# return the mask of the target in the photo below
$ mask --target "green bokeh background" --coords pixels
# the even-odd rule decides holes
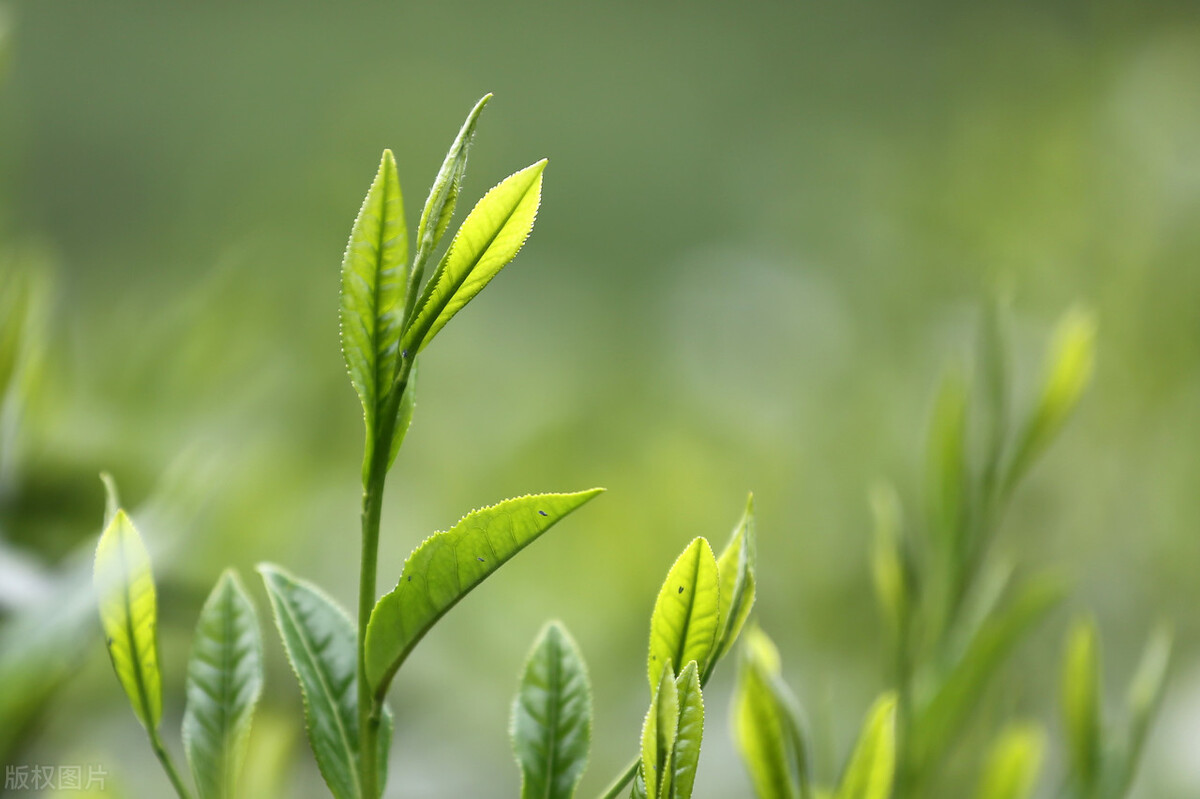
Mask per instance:
[[[588,658],[596,697],[593,755],[581,795],[593,795],[633,752],[644,707],[647,616],[672,558],[697,534],[723,541],[753,489],[760,527],[759,619],[775,638],[819,738],[818,763],[833,773],[884,676],[884,642],[869,583],[867,488],[881,477],[895,481],[911,507],[920,498],[923,442],[934,387],[946,364],[969,359],[979,307],[997,292],[1011,297],[1019,397],[1029,397],[1052,321],[1079,300],[1095,307],[1100,324],[1097,378],[1074,421],[1018,494],[999,547],[1029,569],[1050,568],[1072,581],[1072,598],[1010,666],[946,778],[973,775],[980,728],[1015,714],[1058,725],[1053,699],[1063,628],[1072,611],[1094,611],[1102,628],[1110,700],[1118,701],[1150,624],[1163,617],[1177,625],[1177,657],[1164,711],[1137,787],[1140,798],[1200,795],[1200,579],[1200,8],[1194,2],[492,3],[107,3],[41,0],[8,5],[7,74],[0,90],[0,237],[7,261],[43,264],[54,287],[42,373],[18,428],[19,455],[4,467],[0,513],[6,580],[50,575],[91,552],[103,506],[99,470],[113,471],[156,556],[170,741],[175,739],[191,623],[224,565],[238,566],[267,611],[252,565],[268,558],[323,584],[351,607],[356,579],[361,418],[337,348],[337,272],[348,229],[384,146],[396,151],[411,223],[460,120],[480,94],[492,91],[467,172],[468,202],[515,169],[548,155],[543,206],[533,238],[511,267],[441,336],[423,365],[415,423],[391,480],[384,519],[380,585],[390,584],[410,547],[470,509],[521,492],[606,486],[610,492],[514,561],[451,614],[408,662],[392,694],[398,721],[389,797],[516,796],[518,776],[506,743],[508,707],[524,652],[544,618],[565,619]],[[165,796],[169,790],[112,676],[96,623],[78,662],[4,754],[9,763],[104,763],[112,796]],[[299,694],[267,625],[268,685],[252,748],[252,780],[268,781],[279,763],[286,797],[324,795],[299,724]],[[730,668],[714,680],[697,797],[750,796],[726,730]],[[67,572],[66,583],[86,592],[86,572]]]

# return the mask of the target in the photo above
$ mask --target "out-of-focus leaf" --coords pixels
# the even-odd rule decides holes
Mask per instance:
[[[665,662],[660,672],[660,681],[654,691],[643,727],[641,743],[641,774],[645,796],[649,799],[657,799],[662,793],[664,786],[669,790],[670,773],[668,768],[669,756],[674,744],[678,717],[678,692],[671,662]]]
[[[719,660],[733,647],[753,607],[756,588],[756,560],[757,550],[753,495],[749,495],[743,516],[717,561],[719,580],[719,614],[720,624],[715,657],[711,658],[703,677],[707,678]]]
[[[704,722],[704,704],[697,663],[693,661],[688,663],[676,680],[678,699],[678,715],[674,745],[670,760],[670,775],[671,785],[669,794],[664,791],[662,795],[677,799],[690,799],[694,786],[702,742]]]
[[[1165,687],[1171,656],[1173,634],[1169,626],[1162,623],[1153,631],[1147,643],[1129,689],[1127,703],[1130,720],[1130,772],[1135,768],[1147,734],[1160,705]]]
[[[1094,313],[1080,308],[1074,308],[1067,312],[1058,323],[1047,353],[1044,369],[1045,374],[1037,404],[1020,432],[1012,462],[1008,466],[1005,482],[1006,487],[1011,488],[1058,433],[1078,403],[1091,378],[1094,368],[1097,321]]]
[[[236,786],[248,743],[251,723],[263,684],[262,641],[256,614],[252,603],[234,572],[230,569],[221,576],[202,609],[193,639],[187,679],[187,701],[182,730],[185,749],[200,799],[228,799],[236,795]]]
[[[437,247],[454,213],[467,163],[468,154],[480,113],[492,97],[490,93],[480,99],[469,114],[451,146],[435,179],[421,215],[417,231],[417,254],[414,261],[417,270],[421,269],[429,256]],[[414,283],[420,280],[420,275],[414,273]],[[417,287],[410,284],[410,295]]]
[[[909,600],[908,576],[901,536],[901,519],[900,502],[895,490],[889,483],[875,488],[871,493],[870,502],[874,520],[874,531],[871,556],[872,573],[877,596],[882,614],[894,635],[899,635],[908,612]]]
[[[1071,766],[1075,776],[1087,791],[1098,781],[1101,764],[1101,726],[1100,667],[1097,630],[1092,619],[1079,619],[1071,626],[1066,644],[1062,677],[1062,704]]]
[[[651,689],[659,683],[662,671],[667,661],[675,664],[696,661],[703,673],[714,653],[720,622],[720,579],[716,560],[708,541],[702,537],[694,539],[673,564],[659,592],[651,619],[648,672]]]
[[[880,697],[870,711],[853,753],[841,779],[834,799],[888,799],[891,795],[896,755],[895,722],[897,698],[893,693],[889,693]]]
[[[512,499],[467,514],[450,531],[435,533],[420,544],[405,561],[397,587],[378,601],[369,619],[365,643],[366,672],[372,690],[381,701],[394,675],[413,648],[436,622],[467,593],[557,522],[601,493],[602,488],[577,493],[532,495]]]
[[[415,355],[431,341],[445,324],[475,296],[518,253],[532,229],[540,202],[542,175],[547,161],[542,160],[512,175],[493,188],[477,203],[458,231],[448,251],[431,277],[401,338],[401,349]]]
[[[932,414],[928,447],[927,484],[930,518],[943,554],[949,563],[956,563],[964,548],[965,518],[968,494],[966,448],[967,413],[969,400],[968,383],[960,370],[952,370],[944,377]]]
[[[1021,724],[1011,726],[1002,732],[991,746],[976,794],[977,799],[1028,799],[1032,794],[1041,767],[1045,746],[1045,734],[1041,727],[1035,724]]]
[[[323,778],[336,799],[376,799],[363,796],[358,769],[358,743],[356,631],[348,615],[316,586],[294,577],[278,566],[263,564],[258,568],[270,599],[276,624],[301,689],[308,737]],[[379,786],[386,784],[386,767],[392,727],[391,713],[385,709],[378,737]]]
[[[511,734],[514,751],[522,773],[521,799],[571,799],[586,767],[589,753],[592,710],[591,689],[583,657],[566,629],[559,622],[551,622],[542,629],[526,662],[512,710]]]
[[[733,694],[732,719],[734,740],[749,775],[758,799],[797,799],[808,795],[807,752],[798,725],[792,718],[787,698],[781,695],[780,660],[775,646],[761,630],[752,626],[743,637],[737,680]]]
[[[919,770],[930,767],[938,756],[946,750],[975,706],[991,677],[1015,647],[1046,615],[1063,597],[1063,589],[1056,581],[1038,580],[1027,585],[1008,607],[998,612],[981,626],[962,656],[941,681],[937,691],[928,702],[914,709],[910,740],[906,749],[912,765]]]
[[[999,469],[1009,431],[1009,369],[1005,323],[1007,303],[1004,298],[998,297],[985,304],[980,334],[979,358],[981,365],[984,435],[985,448],[983,452],[983,480],[985,490],[991,491]]]
[[[385,150],[378,170],[353,226],[342,263],[340,317],[342,351],[353,384],[364,409],[367,453],[363,471],[370,462],[378,429],[378,415],[391,388],[399,360],[399,343],[405,299],[408,244],[402,197],[395,161],[390,150]]]
[[[107,646],[114,669],[139,721],[150,731],[157,729],[162,713],[162,686],[158,655],[156,595],[149,556],[139,534],[125,512],[119,508],[102,534],[97,547],[94,569],[94,585]]]

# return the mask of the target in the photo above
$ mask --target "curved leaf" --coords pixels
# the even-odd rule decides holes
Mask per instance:
[[[307,733],[321,773],[336,799],[372,799],[363,797],[358,771],[358,735],[356,665],[356,632],[349,616],[316,586],[292,576],[278,566],[263,564],[258,567],[268,593],[276,622],[290,662],[299,682],[303,699]],[[387,758],[392,724],[390,713],[385,710],[378,739],[380,776],[379,785],[385,784]]]
[[[418,546],[406,560],[397,587],[378,602],[369,619],[365,643],[366,673],[376,697],[384,697],[392,678],[412,649],[436,622],[467,593],[561,519],[599,494],[604,489],[593,489],[577,493],[532,495],[506,500],[496,505],[469,513],[448,531],[435,533]]]
[[[417,377],[418,369],[416,360],[414,359],[397,411],[397,416],[391,439],[388,463],[389,470],[396,458],[413,419],[417,386]]]
[[[802,740],[798,738],[798,724],[790,724],[789,709],[776,688],[780,673],[779,655],[770,639],[760,630],[752,627],[745,635],[733,699],[732,720],[735,743],[749,774],[758,799],[794,799],[806,795],[805,786],[807,764]]]
[[[532,229],[540,201],[543,172],[547,162],[542,160],[512,175],[493,188],[477,203],[458,231],[447,253],[430,279],[417,304],[417,312],[403,332],[401,349],[414,355],[426,346],[447,322],[477,294],[518,253]]]
[[[685,668],[676,680],[678,709],[677,728],[674,745],[671,755],[671,799],[690,799],[695,781],[703,735],[704,721],[704,707],[699,672],[696,662],[692,661]]]
[[[896,696],[888,692],[878,699],[870,711],[854,752],[843,775],[834,799],[888,799],[891,795],[895,767],[896,749],[895,732]]]
[[[1045,732],[1036,724],[1023,724],[1010,727],[999,736],[991,748],[976,795],[978,799],[1028,799],[1032,794],[1040,768],[1045,746]]]
[[[649,681],[652,689],[657,685],[664,665],[668,662],[685,664],[695,660],[703,673],[715,650],[720,622],[720,582],[717,563],[709,543],[703,538],[695,538],[672,566],[657,598],[651,621],[648,667]]]
[[[644,795],[649,799],[663,796],[664,786],[668,791],[670,786],[669,757],[674,744],[678,718],[678,692],[671,664],[666,662],[661,672],[660,682],[653,694],[643,727],[641,749],[641,764],[640,769],[643,782]]]
[[[710,674],[716,661],[724,657],[736,641],[754,604],[756,583],[756,558],[757,552],[753,494],[748,497],[745,511],[726,546],[717,560],[718,572],[720,580],[719,609],[720,628],[716,653],[708,668]]]
[[[525,664],[518,693],[512,708],[511,735],[515,754],[522,773],[521,799],[571,799],[586,767],[589,752],[592,710],[591,691],[585,664],[576,644],[561,624],[551,621],[541,631]]]
[[[157,728],[162,716],[162,686],[158,655],[156,594],[149,557],[141,538],[124,510],[116,509],[99,540],[94,563],[94,584],[108,651],[116,674],[129,699],[135,714],[144,727],[151,731]]]
[[[340,319],[342,351],[353,384],[363,406],[368,450],[365,464],[370,462],[378,426],[378,415],[396,373],[399,360],[399,342],[405,298],[408,245],[402,197],[394,158],[390,150],[385,150],[378,170],[353,226],[343,259],[341,277]]]
[[[1093,620],[1078,620],[1072,627],[1068,636],[1062,676],[1063,710],[1071,764],[1074,772],[1084,786],[1093,786],[1098,778],[1101,765],[1101,741],[1100,666],[1096,628]]]
[[[252,603],[234,572],[229,570],[222,575],[202,608],[193,640],[188,667],[187,700],[182,729],[183,743],[200,799],[226,799],[233,797],[248,743],[251,721],[263,686],[262,641],[256,614]]]

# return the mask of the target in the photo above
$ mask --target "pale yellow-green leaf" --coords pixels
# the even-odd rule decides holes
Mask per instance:
[[[897,698],[894,693],[887,693],[880,697],[869,712],[857,744],[843,775],[834,799],[887,799],[891,796],[896,757],[895,721]]]
[[[753,495],[750,495],[742,518],[733,532],[729,541],[717,560],[718,572],[720,580],[719,607],[720,628],[718,635],[717,652],[708,665],[709,675],[718,659],[723,658],[735,643],[753,607],[756,588],[756,560],[757,550]]]
[[[799,731],[791,729],[784,699],[776,689],[781,667],[778,651],[768,637],[758,627],[750,627],[744,634],[732,705],[732,721],[734,742],[751,779],[757,799],[796,799],[802,795],[801,784],[802,776],[798,771],[803,765],[796,762],[799,742],[790,738]]]
[[[648,670],[649,681],[652,688],[657,685],[664,665],[668,662],[676,664],[696,661],[703,673],[714,653],[720,624],[720,582],[717,563],[710,545],[705,538],[695,538],[672,566],[659,592],[651,619]]]
[[[1042,728],[1035,724],[1017,724],[1005,729],[991,746],[976,794],[976,799],[1028,799],[1032,794],[1041,767],[1045,746],[1045,734]]]
[[[883,615],[894,635],[898,635],[907,611],[909,599],[901,537],[901,515],[899,498],[894,488],[889,483],[875,487],[870,496],[870,502],[874,520],[874,531],[871,556],[872,573],[878,601]]]
[[[1070,761],[1073,771],[1084,786],[1092,786],[1098,780],[1101,763],[1101,731],[1100,658],[1098,647],[1098,635],[1094,621],[1086,618],[1076,620],[1068,633],[1062,676],[1062,696],[1064,719],[1068,740]]]

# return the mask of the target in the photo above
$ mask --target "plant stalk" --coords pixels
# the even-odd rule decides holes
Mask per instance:
[[[157,730],[149,730],[150,742],[154,753],[166,772],[176,792],[181,799],[192,799],[191,794],[176,768]]]
[[[615,799],[635,776],[640,762],[640,757],[635,757],[628,766],[610,785],[600,797],[600,799]]]

